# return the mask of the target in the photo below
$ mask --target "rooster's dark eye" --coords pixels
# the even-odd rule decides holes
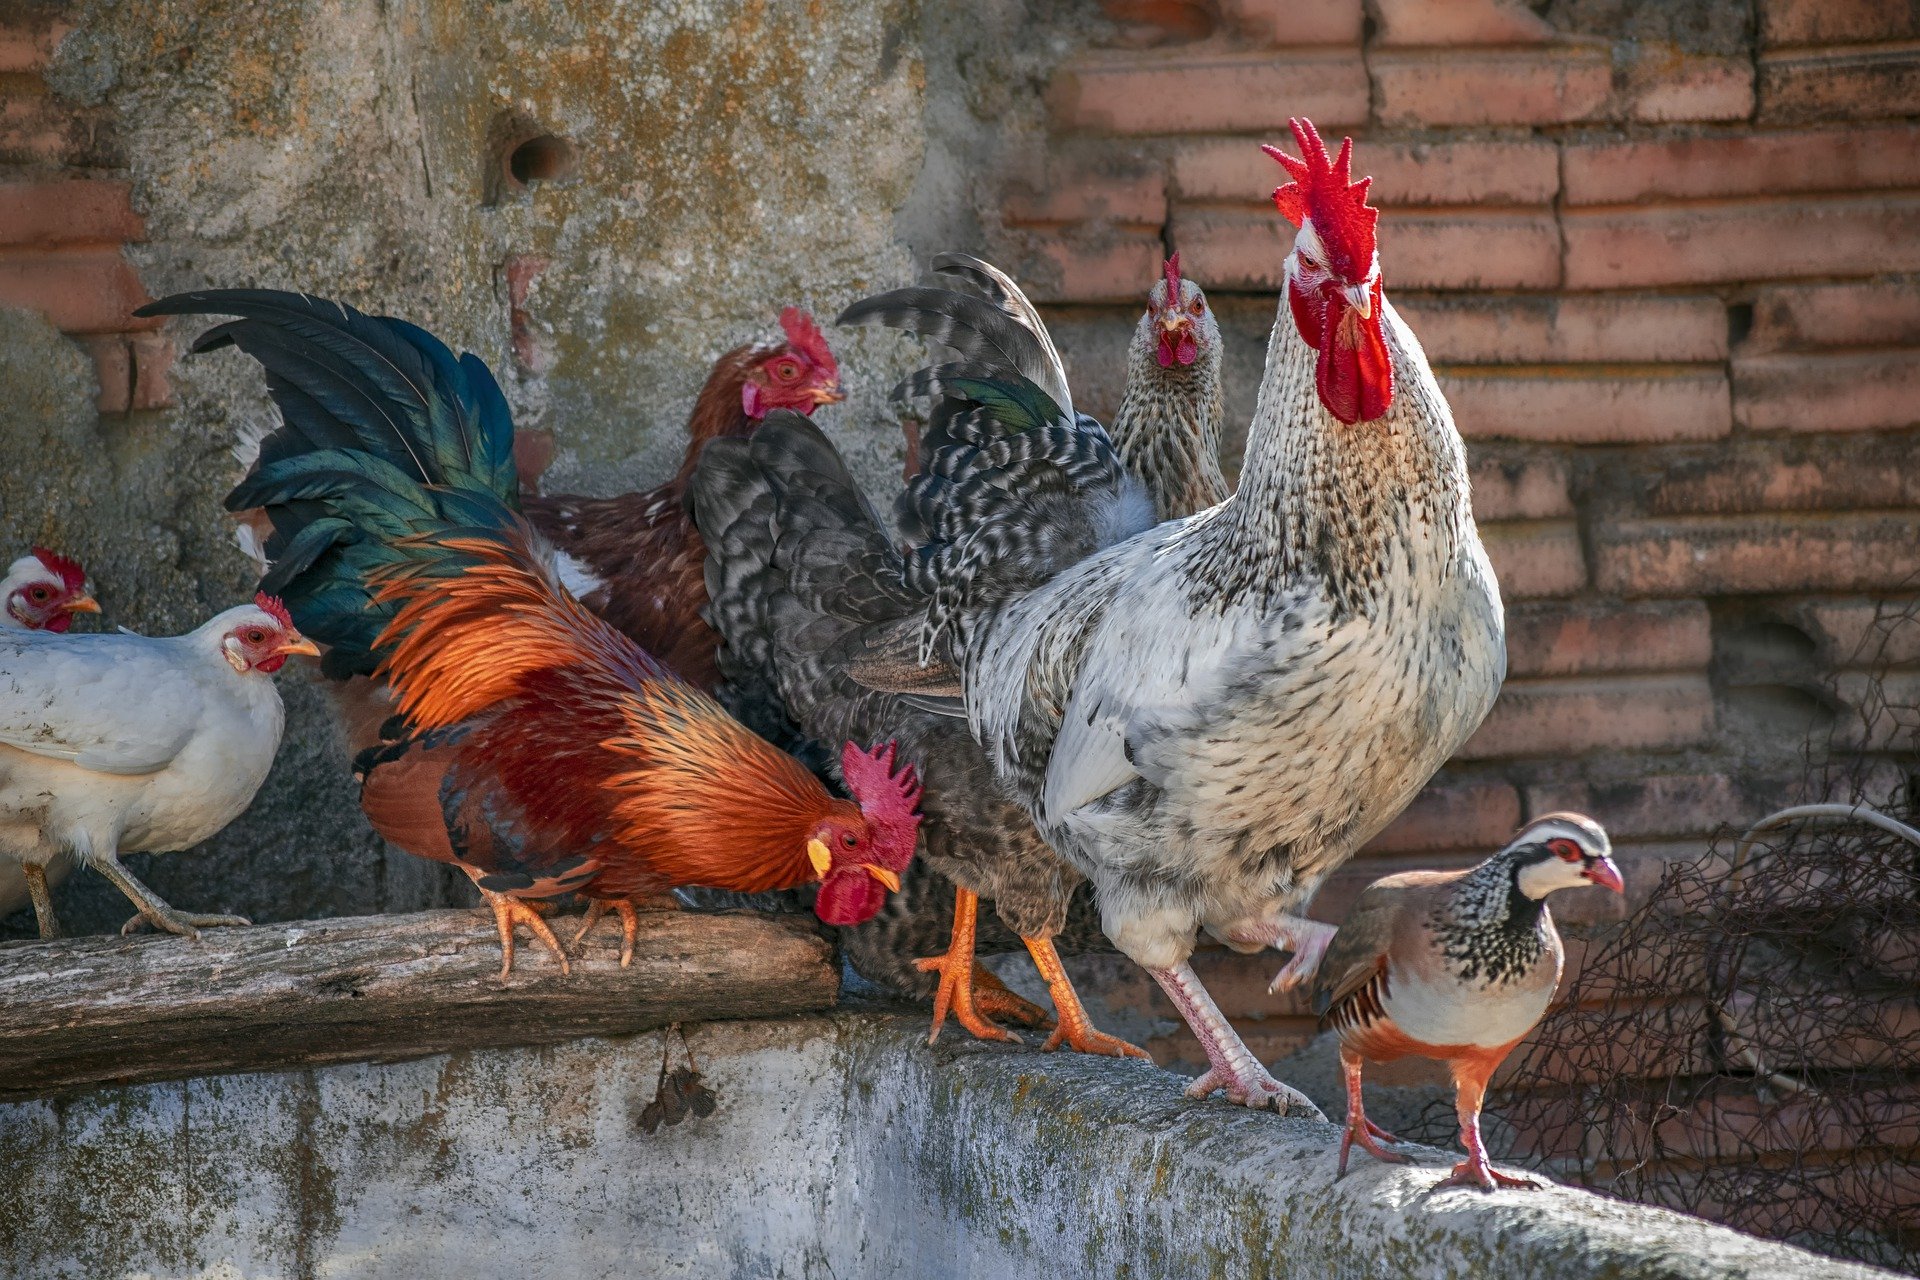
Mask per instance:
[[[843,833],[841,839],[844,847],[850,850],[856,848],[858,843],[857,837],[851,833]]]
[[[266,639],[265,633],[257,629],[247,631],[244,638],[247,643],[256,645],[264,643]]]
[[[43,586],[36,586],[29,590],[29,598],[37,603],[43,603],[51,597],[51,590]]]
[[[1203,300],[1196,298],[1190,305],[1190,313],[1197,317],[1205,313],[1205,304]]]
[[[777,377],[784,381],[791,381],[799,377],[801,371],[797,363],[790,361],[782,361],[776,367],[775,371]]]

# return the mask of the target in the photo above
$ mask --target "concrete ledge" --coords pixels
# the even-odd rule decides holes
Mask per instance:
[[[1432,1192],[1453,1158],[1436,1151],[1411,1169],[1360,1163],[1352,1177],[1333,1182],[1333,1127],[1182,1100],[1178,1078],[1143,1065],[959,1044],[927,1049],[924,1015],[848,1012],[695,1028],[689,1043],[720,1104],[714,1116],[644,1135],[634,1119],[653,1094],[663,1047],[658,1035],[459,1053],[395,1064],[364,1064],[158,1083],[0,1106],[0,1275],[47,1279],[138,1274],[159,1277],[347,1276],[415,1280],[542,1276],[833,1277],[837,1280],[1241,1277],[1636,1277],[1856,1280],[1877,1274],[1679,1216],[1560,1188],[1534,1193]]]
[[[510,982],[499,982],[500,949],[490,915],[450,910],[406,915],[335,919],[205,931],[198,941],[169,936],[91,937],[0,945],[0,1100],[99,1085],[240,1070],[421,1055],[459,1048],[547,1043],[592,1034],[626,1034],[680,1022],[777,1015],[828,1008],[838,995],[838,966],[830,942],[800,918],[643,912],[632,966],[618,967],[618,919],[605,922],[584,943],[565,977],[550,954],[523,938]],[[576,922],[556,918],[556,931],[570,937]]]

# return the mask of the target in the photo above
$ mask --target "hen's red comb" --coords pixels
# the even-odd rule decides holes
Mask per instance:
[[[890,741],[868,753],[852,742],[845,743],[842,754],[842,773],[847,787],[859,805],[870,829],[875,833],[875,862],[897,872],[904,870],[913,857],[920,820],[917,808],[923,791],[913,765],[905,764],[894,770],[896,744]]]
[[[262,592],[255,595],[253,603],[276,620],[282,628],[290,631],[297,630],[288,611],[280,599]]]
[[[1179,304],[1181,289],[1181,277],[1179,259],[1179,254],[1177,251],[1166,259],[1163,268],[1164,278],[1167,286],[1166,299],[1167,305],[1172,306]]]
[[[86,578],[85,571],[77,561],[41,546],[33,546],[30,553],[49,570],[58,575],[67,591],[80,591],[84,589]]]
[[[1351,179],[1352,138],[1344,138],[1338,157],[1330,161],[1323,143],[1311,121],[1296,117],[1288,122],[1305,159],[1295,159],[1269,143],[1261,148],[1284,167],[1293,180],[1272,194],[1279,212],[1297,227],[1310,218],[1336,276],[1356,284],[1369,274],[1375,251],[1378,210],[1364,203],[1372,178]]]
[[[802,308],[790,306],[782,310],[780,323],[790,345],[803,355],[818,369],[831,376],[837,376],[837,363],[829,345],[809,313]]]

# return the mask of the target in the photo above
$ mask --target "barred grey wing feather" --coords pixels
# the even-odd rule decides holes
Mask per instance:
[[[913,333],[929,341],[953,350],[967,363],[984,365],[1004,375],[1025,379],[1049,396],[1065,417],[1074,414],[1060,358],[1042,328],[1038,334],[1006,311],[977,297],[947,289],[924,287],[909,287],[878,294],[851,305],[835,321],[841,325],[876,324]]]
[[[959,252],[937,254],[931,265],[936,274],[964,281],[981,290],[994,304],[1035,335],[1048,361],[1056,372],[1059,392],[1052,397],[1069,417],[1073,413],[1064,365],[1037,310],[1014,280],[992,264],[971,255]],[[1049,386],[1047,381],[1035,378],[1044,389]]]

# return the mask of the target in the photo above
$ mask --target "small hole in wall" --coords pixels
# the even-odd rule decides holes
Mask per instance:
[[[559,181],[572,177],[578,168],[578,156],[572,143],[557,135],[541,134],[520,142],[509,151],[506,158],[506,169],[512,180],[522,186],[538,181]]]
[[[1729,341],[1730,346],[1737,346],[1746,339],[1752,330],[1754,322],[1754,306],[1751,302],[1730,304],[1727,309]]]

